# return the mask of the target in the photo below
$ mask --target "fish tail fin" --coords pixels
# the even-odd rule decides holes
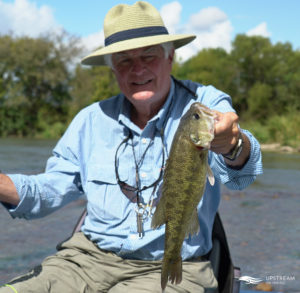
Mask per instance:
[[[164,292],[168,281],[168,271],[165,267],[165,266],[162,267],[161,278],[161,284],[162,292]]]
[[[169,279],[172,284],[179,284],[182,280],[182,262],[181,258],[174,260],[164,260],[163,262],[161,276],[161,285],[162,291],[164,291],[166,287],[168,281]]]

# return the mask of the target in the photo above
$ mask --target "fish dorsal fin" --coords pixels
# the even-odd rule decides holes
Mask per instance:
[[[214,175],[209,165],[207,163],[207,177],[210,184],[212,187],[215,183],[215,180]]]

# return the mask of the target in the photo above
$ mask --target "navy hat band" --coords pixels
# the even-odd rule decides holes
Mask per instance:
[[[146,37],[160,35],[164,35],[168,34],[168,30],[163,26],[153,26],[151,27],[145,27],[121,31],[111,35],[105,39],[105,46],[111,45],[111,44],[122,41],[130,39],[142,37]]]

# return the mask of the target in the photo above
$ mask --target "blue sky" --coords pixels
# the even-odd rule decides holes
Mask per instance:
[[[272,43],[281,42],[290,42],[294,49],[300,49],[300,35],[299,31],[300,25],[299,15],[300,9],[300,1],[295,0],[188,0],[166,1],[152,0],[151,3],[160,11],[167,26],[172,33],[193,33],[197,35],[197,40],[180,50],[180,54],[184,60],[205,47],[221,47],[230,51],[230,45],[236,34],[241,33],[251,35],[260,35],[271,38]],[[63,29],[81,38],[88,51],[92,50],[103,43],[102,23],[106,12],[113,6],[120,3],[132,4],[136,1],[116,0],[82,0],[78,1],[54,0],[0,0],[0,34],[12,32],[16,35],[28,35],[34,37],[41,33],[48,31],[59,31]]]

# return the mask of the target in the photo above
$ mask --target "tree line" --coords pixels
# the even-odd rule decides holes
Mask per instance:
[[[106,67],[82,67],[78,61],[82,50],[77,39],[65,33],[59,36],[43,36],[39,38],[17,37],[6,35],[0,36],[0,136],[38,137],[57,138],[63,133],[68,124],[77,112],[84,107],[94,102],[105,99],[119,92],[118,86],[110,69]],[[227,52],[221,48],[200,50],[197,55],[184,62],[174,62],[173,75],[180,79],[190,79],[206,85],[211,84],[232,96],[233,104],[239,114],[242,126],[246,125],[262,142],[270,142],[275,141],[299,147],[300,132],[300,51],[293,49],[290,43],[280,43],[272,44],[268,38],[256,36],[237,35],[233,41],[231,51]],[[77,59],[77,67],[73,65]]]

